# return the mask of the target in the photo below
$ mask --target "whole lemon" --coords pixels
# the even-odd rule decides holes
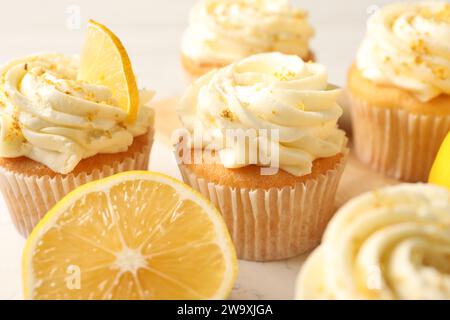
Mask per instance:
[[[440,149],[434,163],[430,173],[429,180],[430,183],[446,187],[446,188],[450,189],[450,131]]]

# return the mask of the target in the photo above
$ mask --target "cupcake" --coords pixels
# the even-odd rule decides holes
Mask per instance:
[[[194,78],[204,74],[213,69],[223,67],[243,58],[254,54],[277,51],[287,54],[296,55],[307,61],[315,58],[309,47],[309,42],[314,32],[308,21],[307,13],[291,6],[288,0],[200,0],[191,11],[189,28],[185,31],[182,41],[181,56],[182,64],[189,75]]]
[[[337,127],[337,122],[343,111],[336,102],[341,91],[327,84],[327,68],[318,64],[305,62],[297,56],[278,53],[265,53],[246,58],[221,69],[213,71],[195,81],[189,88],[179,104],[178,111],[185,128],[179,134],[180,138],[176,153],[180,169],[185,182],[199,191],[216,205],[224,217],[237,250],[238,257],[247,260],[263,261],[284,259],[300,254],[316,246],[319,242],[325,227],[334,212],[335,193],[345,164],[347,154],[345,133]]]
[[[5,199],[14,223],[21,234],[26,237],[38,222],[54,204],[70,191],[84,183],[129,170],[147,169],[153,133],[153,111],[145,105],[153,96],[152,92],[140,91],[140,105],[135,120],[130,121],[128,113],[118,106],[117,101],[108,87],[77,79],[79,64],[77,59],[58,54],[41,54],[14,60],[0,67],[0,103],[1,107],[0,154],[0,189]]]
[[[348,78],[348,86],[353,112],[354,141],[356,153],[361,161],[370,165],[374,169],[391,177],[410,182],[426,181],[434,159],[441,143],[450,129],[450,48],[448,44],[450,37],[450,3],[429,1],[417,3],[414,2],[388,5],[377,12],[369,19],[367,35],[358,53],[355,64],[351,67]]]
[[[450,299],[449,259],[450,245],[450,192],[440,187],[422,184],[404,184],[367,193],[352,200],[340,209],[327,228],[321,245],[313,252],[304,265],[298,279],[296,299],[393,299],[397,300]]]

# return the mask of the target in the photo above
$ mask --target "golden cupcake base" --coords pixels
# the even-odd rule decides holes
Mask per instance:
[[[377,84],[364,78],[355,65],[351,67],[348,78],[348,93],[351,107],[354,145],[356,154],[360,160],[374,170],[393,178],[407,182],[426,182],[439,148],[450,129],[450,95],[441,95],[427,102],[422,102],[409,92],[403,89],[389,85]]]
[[[334,201],[339,181],[345,167],[346,155],[338,158],[332,167],[322,173],[291,186],[270,188],[270,189],[240,187],[231,185],[221,185],[195,173],[188,166],[179,165],[184,181],[209,199],[219,210],[223,216],[235,245],[238,258],[253,261],[269,261],[285,259],[301,254],[315,247],[319,244],[326,226],[334,213]]]
[[[327,224],[333,215],[336,191],[347,160],[348,150],[333,157],[318,159],[313,162],[312,172],[307,175],[296,177],[280,169],[272,175],[263,175],[260,167],[253,165],[235,169],[225,168],[214,153],[191,150],[190,158],[182,156],[185,150],[181,149],[176,155],[179,161],[179,166],[184,182],[198,191],[213,203],[219,210],[223,216],[235,245],[237,252],[238,258],[253,261],[270,261],[284,259],[299,255],[317,246]],[[196,159],[202,163],[191,163],[193,159]]]

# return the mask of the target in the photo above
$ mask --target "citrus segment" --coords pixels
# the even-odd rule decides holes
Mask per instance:
[[[34,299],[221,299],[228,295],[235,280],[237,267],[235,251],[224,223],[218,211],[200,195],[182,183],[160,174],[145,172],[128,172],[87,184],[75,190],[58,203],[39,224],[28,239],[23,258],[24,297]]]

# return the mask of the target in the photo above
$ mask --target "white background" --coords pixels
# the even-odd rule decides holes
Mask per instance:
[[[179,49],[180,39],[187,22],[188,12],[195,0],[128,0],[124,1],[102,0],[34,0],[1,0],[2,6],[0,13],[0,64],[9,59],[38,52],[60,52],[70,54],[78,54],[82,45],[85,22],[89,17],[105,24],[119,36],[125,45],[131,57],[140,86],[156,90],[158,99],[179,96],[184,91],[185,83],[179,61]],[[319,61],[327,65],[329,69],[330,82],[341,85],[345,84],[346,71],[354,58],[355,53],[364,34],[366,20],[378,7],[393,1],[381,0],[306,0],[293,2],[296,6],[307,9],[310,13],[310,19],[316,30],[316,36],[312,45]],[[238,282],[232,295],[233,299],[289,299],[293,297],[294,281],[304,257],[300,257],[286,261],[273,263],[259,263],[241,262]],[[3,202],[0,196],[0,299],[21,299],[20,258],[24,241],[14,230]],[[157,140],[152,153],[151,170],[160,171],[178,177],[178,172],[171,157],[170,150]],[[81,19],[78,29],[76,16],[79,11]]]

